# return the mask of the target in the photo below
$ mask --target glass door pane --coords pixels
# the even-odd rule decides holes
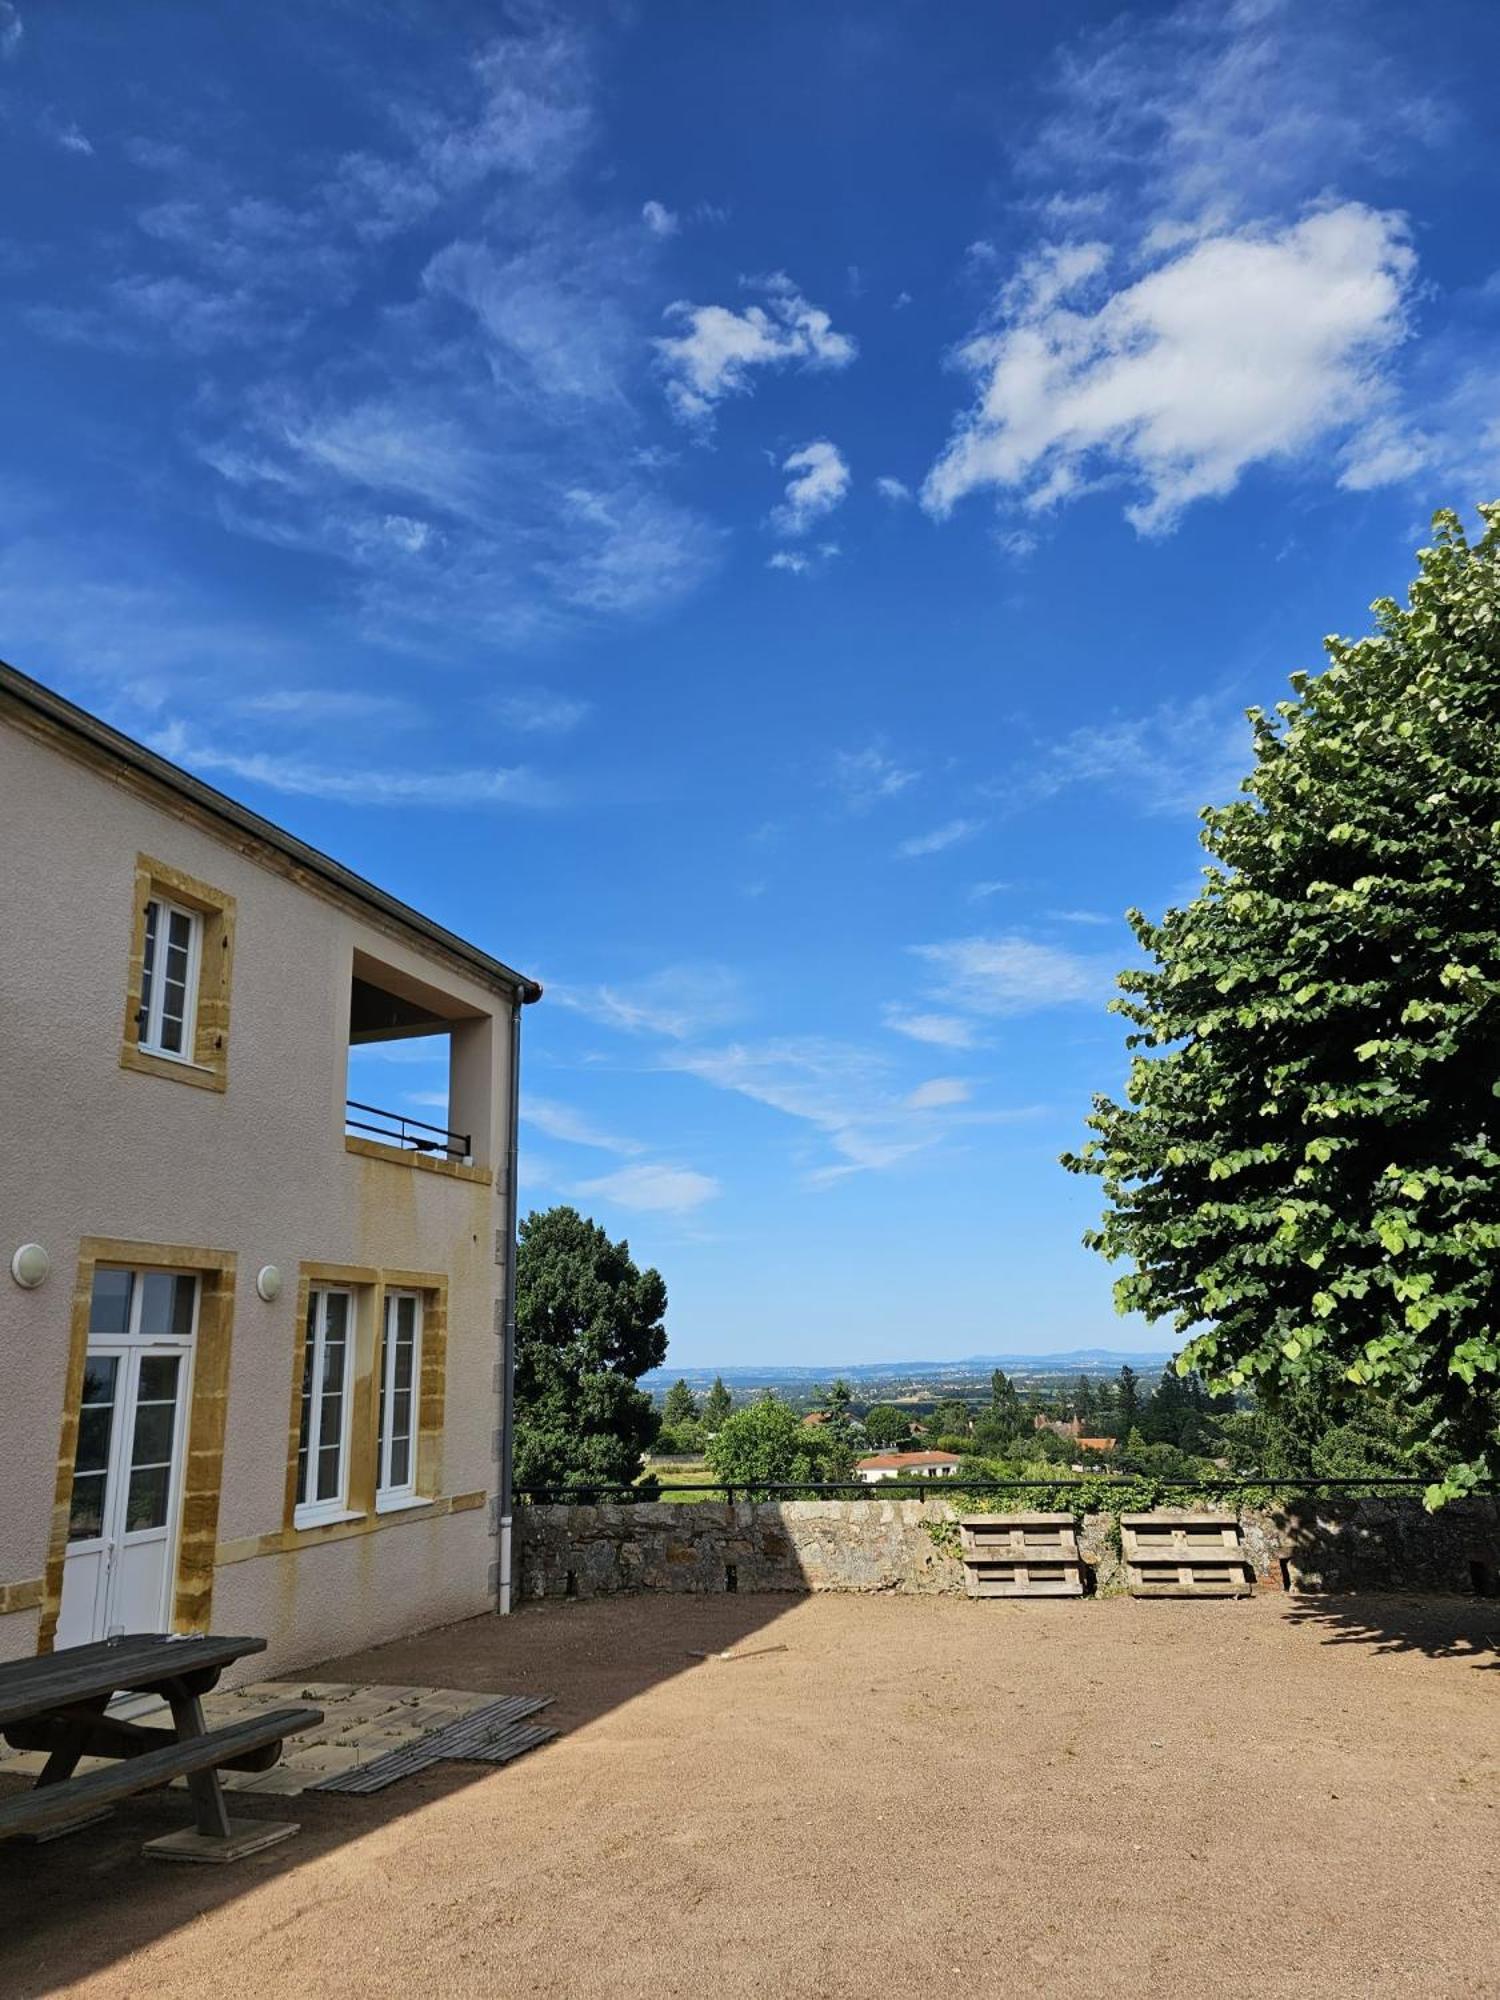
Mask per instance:
[[[68,1542],[95,1540],[105,1533],[109,1463],[121,1358],[91,1352],[86,1359],[70,1506]]]
[[[123,1532],[129,1534],[161,1529],[167,1524],[174,1455],[178,1394],[182,1363],[180,1355],[143,1354],[140,1358],[136,1392],[128,1488]]]

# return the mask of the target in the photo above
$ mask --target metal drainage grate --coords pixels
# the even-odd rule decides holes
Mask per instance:
[[[336,1773],[307,1788],[311,1791],[368,1795],[442,1761],[473,1761],[502,1765],[559,1735],[557,1727],[527,1723],[524,1719],[551,1704],[551,1696],[514,1696],[501,1699],[355,1769]]]

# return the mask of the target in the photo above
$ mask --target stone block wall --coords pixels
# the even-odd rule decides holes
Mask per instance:
[[[781,1502],[524,1505],[516,1509],[516,1541],[522,1598],[593,1597],[618,1592],[833,1591],[963,1595],[956,1522],[959,1513],[979,1510],[940,1499],[870,1499]],[[1500,1512],[1493,1501],[1458,1503],[1430,1516],[1416,1499],[1303,1501],[1272,1510],[1240,1510],[1244,1544],[1259,1584],[1312,1591],[1373,1590],[1472,1592],[1500,1590]],[[1084,1516],[1079,1544],[1101,1593],[1125,1586],[1114,1519],[1105,1513]]]

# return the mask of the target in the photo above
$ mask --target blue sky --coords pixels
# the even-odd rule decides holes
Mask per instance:
[[[1500,255],[1495,212],[1500,15],[1488,4],[994,4],[189,7],[0,0],[6,474],[0,486],[0,652],[547,983],[526,1024],[525,1196],[577,1202],[664,1270],[681,1363],[900,1358],[1160,1341],[1112,1318],[1108,1274],[1078,1244],[1098,1197],[1054,1164],[1123,1067],[1122,1033],[1103,1001],[1134,948],[1120,914],[1192,892],[1199,804],[1230,794],[1245,761],[1244,705],[1269,701],[1382,591],[1402,588],[1431,510],[1500,491]],[[439,1080],[415,1059],[362,1067],[360,1093],[421,1114]]]

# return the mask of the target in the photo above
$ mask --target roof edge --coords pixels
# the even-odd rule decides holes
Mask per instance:
[[[490,984],[511,993],[522,1006],[541,999],[541,984],[486,953],[335,860],[4,661],[0,659],[0,694],[32,715],[112,758],[118,763],[189,801],[200,811],[275,850],[335,891],[340,899],[363,906],[425,944],[437,946]]]

